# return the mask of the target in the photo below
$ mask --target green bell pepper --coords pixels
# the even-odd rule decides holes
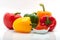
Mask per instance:
[[[31,23],[33,29],[34,28],[37,26],[38,22],[38,17],[35,12],[31,14],[25,14],[24,17],[30,17],[31,21],[32,25]]]

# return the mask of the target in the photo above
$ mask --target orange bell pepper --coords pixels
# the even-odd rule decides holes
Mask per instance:
[[[37,15],[39,19],[44,16],[51,16],[51,13],[47,11],[46,12],[43,4],[40,4],[41,7],[42,5],[43,11],[39,11],[38,10]]]

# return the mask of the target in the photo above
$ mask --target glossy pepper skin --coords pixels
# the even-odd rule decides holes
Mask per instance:
[[[24,17],[30,17],[31,21],[32,25],[31,23],[33,29],[34,28],[37,26],[38,22],[38,18],[35,12],[31,14],[25,14]]]
[[[35,29],[39,30],[46,29],[46,31],[49,27],[50,28],[49,31],[53,31],[54,27],[55,29],[56,24],[56,20],[53,16],[52,18],[52,14],[50,12],[46,11],[45,10],[44,5],[42,4],[39,5],[42,6],[43,10],[44,11],[39,11],[38,10],[37,15],[39,19],[39,22],[36,28]]]
[[[12,13],[5,13],[4,17],[3,18],[4,25],[9,29],[11,29],[9,30],[13,29],[13,26],[12,26],[15,19],[20,18],[21,17],[20,13],[14,13],[16,14]]]
[[[43,9],[43,11],[37,11],[37,15],[39,19],[44,16],[52,16],[51,13],[52,12],[45,11],[45,8],[43,4],[40,4],[40,5]]]
[[[21,17],[23,18],[19,18],[14,21],[13,26],[14,30],[17,32],[27,33],[31,32],[32,26],[29,24],[31,24],[30,17]]]
[[[55,29],[56,23],[56,19],[55,18],[51,16],[52,17],[45,16],[41,18],[40,21],[40,25],[45,26],[48,28],[49,27],[50,28],[49,31],[53,31],[54,27]]]

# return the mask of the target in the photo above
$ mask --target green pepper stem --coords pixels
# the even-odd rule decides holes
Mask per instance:
[[[15,15],[20,14],[22,13],[16,12]]]
[[[37,15],[37,13],[35,12],[31,13]]]
[[[49,17],[47,17],[45,23],[47,25],[48,25],[52,22],[49,20]]]
[[[45,11],[45,9],[44,4],[40,4],[41,7],[42,5],[43,11]]]

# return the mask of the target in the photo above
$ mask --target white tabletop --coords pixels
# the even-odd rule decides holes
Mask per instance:
[[[60,40],[60,32],[54,32],[56,31],[53,32],[49,32],[45,34],[39,34],[31,32],[32,33],[18,33],[12,30],[2,30],[4,31],[0,31],[0,40]]]
[[[60,0],[6,0],[8,1],[5,0],[1,0],[0,3],[0,40],[60,40],[60,17],[59,19],[60,15]],[[6,12],[14,13],[17,12],[21,12],[22,17],[25,13],[30,13],[40,11],[38,10],[42,10],[42,8],[38,5],[41,3],[43,3],[45,5],[46,11],[47,11],[51,12],[54,17],[56,18],[57,22],[57,24],[54,30],[54,32],[50,32],[46,34],[42,34],[30,33],[26,34],[22,33],[17,33],[12,30],[8,30],[5,26],[3,22],[3,17]]]

